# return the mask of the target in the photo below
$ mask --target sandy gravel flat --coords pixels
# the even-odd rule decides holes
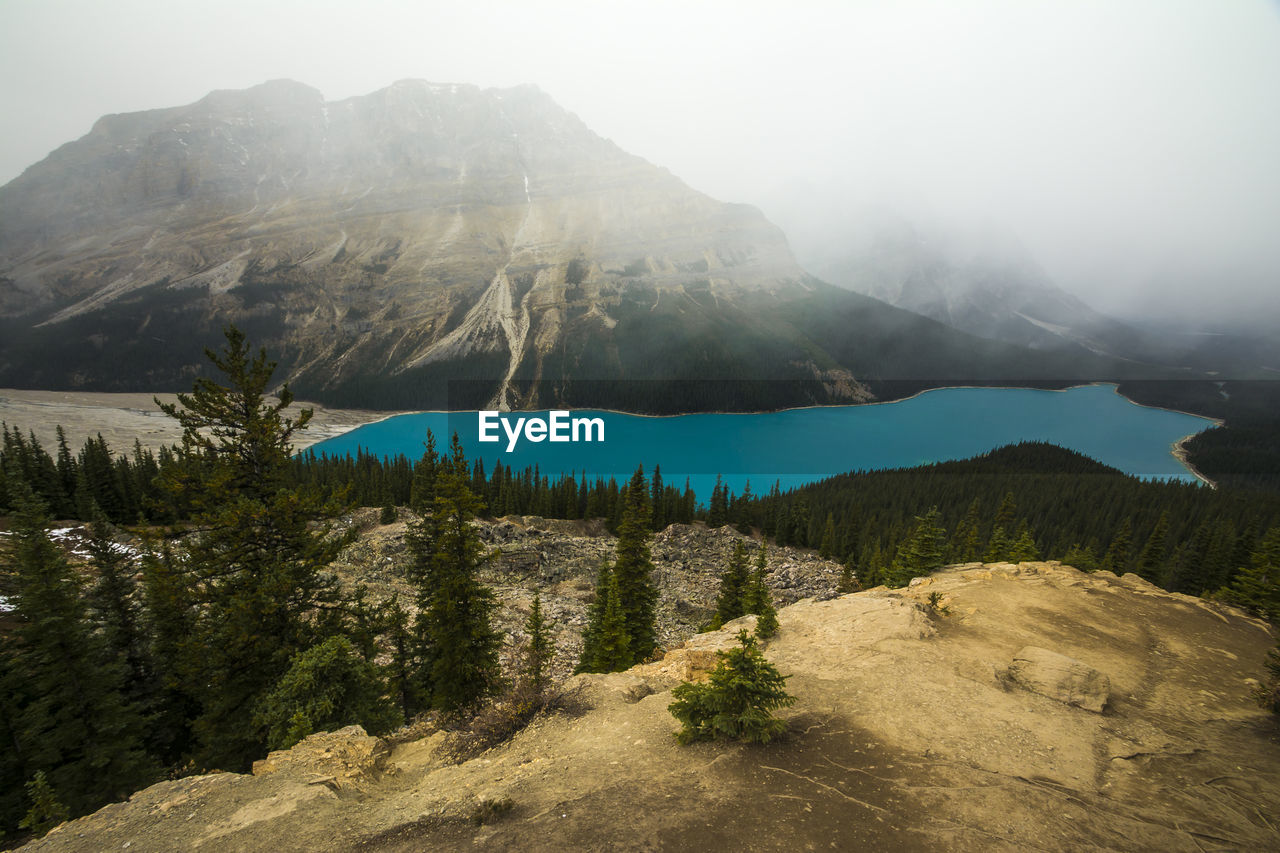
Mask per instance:
[[[179,441],[182,433],[176,422],[162,413],[152,398],[158,397],[165,402],[174,402],[175,394],[66,392],[58,391],[0,389],[0,418],[11,430],[15,425],[25,433],[32,431],[50,453],[56,450],[56,426],[63,426],[73,452],[78,451],[85,439],[101,433],[113,451],[125,452],[131,449],[136,438],[146,448],[153,450]],[[295,448],[301,449],[359,426],[388,416],[393,413],[364,410],[329,409],[317,404],[296,402],[288,411],[293,414],[304,406],[315,410],[310,426],[296,437]]]

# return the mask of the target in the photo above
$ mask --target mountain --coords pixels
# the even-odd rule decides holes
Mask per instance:
[[[189,106],[103,117],[84,138],[65,144],[0,191],[0,385],[113,391],[185,389],[205,368],[204,351],[232,321],[281,363],[281,374],[301,395],[334,405],[411,408],[587,403],[644,411],[777,406],[870,399],[881,380],[1094,378],[1114,366],[1099,360],[1039,358],[1007,343],[993,344],[818,282],[798,266],[782,233],[752,207],[718,202],[597,135],[534,86],[500,90],[406,80],[365,96],[333,102],[299,82],[275,81],[241,91],[217,91]],[[618,387],[618,380],[659,380],[660,385]],[[705,384],[705,380],[748,380],[733,387]],[[703,383],[672,393],[673,381]]]
[[[946,233],[882,213],[865,219],[839,238],[828,237],[806,262],[808,268],[829,281],[935,319],[980,337],[1016,343],[1036,349],[1077,349],[1121,357],[1144,359],[1156,356],[1145,336],[1126,324],[1099,313],[1057,285],[1018,242],[1007,235],[987,233],[967,235]]]

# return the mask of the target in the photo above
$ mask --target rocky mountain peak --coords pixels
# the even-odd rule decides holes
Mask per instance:
[[[34,348],[74,346],[64,324],[82,317],[101,348],[153,349],[145,376],[131,371],[127,383],[155,388],[199,367],[199,352],[155,348],[137,335],[150,321],[200,340],[229,320],[256,329],[256,337],[283,355],[289,378],[324,388],[423,367],[479,359],[480,364],[448,373],[512,377],[522,366],[541,374],[540,360],[578,317],[609,330],[619,294],[643,284],[647,302],[689,286],[715,290],[718,298],[753,289],[793,287],[803,276],[780,233],[753,209],[719,203],[599,136],[535,86],[484,90],[472,85],[403,80],[367,95],[326,102],[317,90],[292,80],[275,80],[244,90],[215,92],[187,106],[103,117],[85,137],[63,146],[0,191],[0,313],[30,331],[36,342],[0,355],[0,373],[28,374],[39,365],[17,366]],[[70,371],[44,381],[51,385],[108,382],[95,358],[80,350]]]

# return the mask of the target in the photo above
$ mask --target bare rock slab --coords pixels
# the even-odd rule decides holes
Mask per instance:
[[[1026,646],[1015,654],[1008,673],[1012,681],[1026,690],[1087,710],[1100,713],[1108,701],[1110,690],[1110,680],[1107,675],[1073,658],[1037,646]]]

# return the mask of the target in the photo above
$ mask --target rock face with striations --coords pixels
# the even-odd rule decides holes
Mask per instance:
[[[453,365],[451,376],[538,377],[545,357],[569,336],[606,335],[615,327],[619,290],[644,291],[647,304],[729,300],[751,291],[806,292],[782,233],[752,207],[717,202],[598,135],[532,85],[502,90],[405,80],[368,95],[330,103],[308,85],[279,80],[241,91],[218,91],[188,106],[103,117],[86,136],[61,147],[0,190],[0,314],[36,321],[27,345],[52,347],[89,317],[98,347],[125,353],[116,369],[159,387],[199,366],[199,347],[183,346],[180,337],[234,320],[278,350],[296,384],[329,392],[387,373],[430,379],[432,365]],[[72,363],[72,382],[101,386],[103,377],[84,354],[60,350]],[[169,357],[146,366],[159,341]]]

